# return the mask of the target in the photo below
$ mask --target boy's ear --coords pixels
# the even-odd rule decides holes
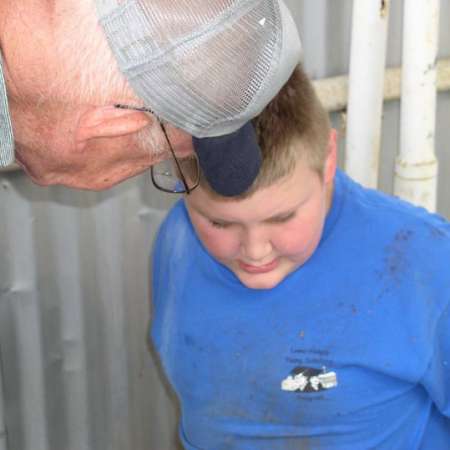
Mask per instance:
[[[325,161],[324,172],[324,179],[325,183],[329,183],[333,181],[335,174],[337,166],[337,133],[336,129],[331,129],[329,138],[328,147],[328,153],[327,157]]]
[[[114,106],[91,107],[83,113],[79,120],[75,136],[78,148],[83,148],[89,140],[99,138],[112,138],[132,134],[142,129],[152,123],[152,117],[144,112],[139,111],[115,108]]]

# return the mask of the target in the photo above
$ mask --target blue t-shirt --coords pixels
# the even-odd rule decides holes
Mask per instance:
[[[318,248],[307,262],[271,290],[253,290],[243,286],[233,273],[211,257],[196,236],[182,200],[176,204],[161,227],[154,249],[152,338],[168,378],[179,398],[181,407],[180,437],[187,450],[279,450],[284,449],[369,450],[450,450],[450,224],[438,216],[376,191],[365,189],[338,170],[332,204]]]

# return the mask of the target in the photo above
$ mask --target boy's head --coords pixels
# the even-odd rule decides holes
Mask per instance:
[[[261,169],[251,188],[243,194],[235,197],[222,197],[213,191],[201,173],[199,187],[186,197],[186,203],[192,223],[200,240],[213,257],[233,271],[243,284],[250,288],[269,289],[281,282],[287,275],[306,262],[316,249],[321,237],[324,221],[331,202],[333,181],[336,165],[336,150],[335,133],[330,128],[328,116],[317,98],[312,84],[299,66],[281,91],[254,121],[256,131],[263,158]]]

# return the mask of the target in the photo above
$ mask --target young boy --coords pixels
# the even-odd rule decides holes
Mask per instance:
[[[279,94],[254,122],[263,155],[262,169],[250,190],[240,197],[221,197],[212,191],[202,176],[199,186],[174,206],[160,229],[154,250],[153,289],[154,314],[151,334],[166,373],[179,398],[181,408],[180,437],[187,450],[259,450],[298,449],[381,450],[450,450],[450,224],[436,215],[376,191],[365,189],[336,168],[336,137],[307,77],[299,67]]]

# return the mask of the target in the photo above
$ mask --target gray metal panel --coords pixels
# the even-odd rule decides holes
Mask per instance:
[[[34,186],[21,172],[2,175],[0,182],[0,335],[5,393],[6,419],[10,450],[164,449],[173,448],[174,410],[168,401],[146,343],[150,307],[148,287],[149,253],[155,232],[172,199],[153,192],[147,175],[130,181],[106,193],[75,192],[64,188],[43,188]]]
[[[149,278],[149,253],[157,227],[174,198],[152,190],[148,175],[133,179],[105,193],[78,192],[59,187],[47,188],[35,186],[20,172],[0,174],[0,349],[9,450],[174,450],[176,446],[175,430],[176,409],[147,343],[148,323],[150,315]],[[348,0],[333,1],[287,0],[299,24],[305,47],[305,67],[314,78],[347,74],[349,51],[352,1]],[[439,183],[439,210],[450,218],[450,160],[449,141],[450,93],[439,95],[437,141],[437,149],[441,164]],[[391,193],[393,160],[398,147],[399,102],[390,102],[385,107],[381,188]],[[400,65],[401,1],[393,0],[388,65]],[[443,27],[441,34],[441,56],[450,55],[450,37],[448,27]],[[442,17],[449,18],[450,0],[442,1]],[[341,116],[337,113],[333,118],[339,127]]]

